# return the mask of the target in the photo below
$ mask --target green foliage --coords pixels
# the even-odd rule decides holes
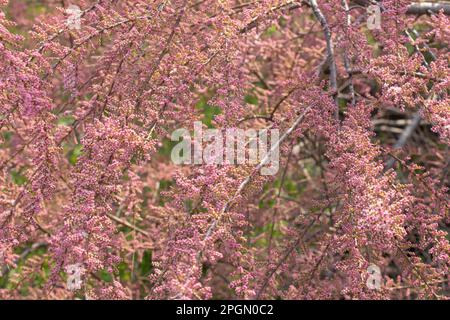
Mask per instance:
[[[245,102],[253,105],[258,105],[258,99],[255,95],[249,94],[245,96]]]
[[[58,119],[57,124],[60,125],[70,126],[71,125],[75,122],[75,118],[73,116],[67,115],[69,116],[63,116]]]
[[[113,281],[113,277],[111,273],[105,270],[100,270],[98,273],[99,278],[103,281],[109,283]]]
[[[13,132],[11,131],[4,131],[3,133],[2,131],[2,136],[4,140],[4,143],[2,144],[0,144],[0,147],[6,147],[9,142],[10,142],[13,135]]]
[[[27,178],[23,175],[22,174],[22,169],[18,170],[20,171],[13,170],[11,171],[11,175],[13,183],[19,186],[23,185],[27,182]]]
[[[272,25],[265,30],[264,35],[267,36],[271,36],[276,33],[277,30],[277,26],[273,24],[274,25]]]
[[[161,147],[158,150],[158,154],[165,157],[170,157],[172,150],[175,146],[176,145],[182,141],[182,137],[180,140],[181,141],[172,141],[172,140],[168,138],[164,138],[161,143]]]
[[[208,98],[204,96],[202,96],[199,101],[196,105],[195,108],[199,110],[203,115],[202,119],[201,119],[203,124],[204,124],[209,128],[214,128],[212,121],[217,114],[218,116],[221,112],[221,109],[218,107],[209,105],[207,102]]]
[[[79,158],[82,154],[83,150],[83,146],[80,144],[78,144],[69,152],[68,157],[69,163],[72,165],[76,165],[77,162]]]
[[[145,250],[143,254],[142,260],[140,266],[140,272],[141,276],[147,276],[151,273],[153,269],[152,262],[152,252],[149,250]]]

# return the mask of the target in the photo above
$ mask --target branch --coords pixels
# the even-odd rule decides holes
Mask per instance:
[[[411,122],[405,129],[402,133],[400,137],[393,147],[396,149],[402,148],[420,123],[421,119],[420,113],[418,110],[414,115]],[[397,160],[393,157],[391,155],[384,168],[384,172],[392,168]],[[430,64],[427,62],[423,52],[420,49],[418,45],[415,45],[415,50],[421,53],[423,57],[423,62],[428,69]],[[436,57],[427,45],[425,43],[425,47],[431,55],[434,61]],[[412,43],[415,40],[407,30],[405,32]],[[418,33],[413,28],[413,32],[418,38]]]
[[[409,138],[415,130],[420,123],[421,119],[420,113],[416,112],[413,117],[410,124],[405,128],[397,142],[394,144],[393,148],[395,149],[399,149],[403,147],[406,143]],[[396,159],[395,158],[391,156],[387,162],[384,168],[385,172],[393,167],[396,161]]]
[[[29,254],[38,249],[42,247],[49,245],[45,242],[37,242],[33,244],[32,243],[31,247],[27,248],[22,252],[20,256],[15,259],[14,264],[16,265],[22,260],[26,258]],[[0,266],[0,277],[4,277],[4,276],[8,275],[11,269],[6,265],[2,266]]]
[[[273,12],[278,10],[287,8],[289,11],[294,10],[301,7],[302,5],[306,5],[307,4],[302,2],[304,1],[300,1],[300,3],[297,3],[297,1],[288,1],[287,3],[277,6],[271,8],[266,12],[263,15],[257,16],[249,23],[243,28],[238,32],[242,34],[247,32],[253,29],[258,26],[258,24],[263,17],[268,15]]]
[[[203,247],[197,252],[196,259],[198,263],[200,263],[202,254],[205,249],[205,243],[211,236],[213,232],[216,228],[223,215],[230,209],[233,203],[238,197],[244,189],[249,183],[254,175],[268,162],[271,156],[275,149],[279,148],[280,144],[294,131],[301,122],[307,113],[311,110],[311,106],[308,106],[297,118],[291,126],[279,139],[271,148],[266,155],[261,161],[254,169],[250,175],[243,180],[234,194],[225,204],[220,212],[210,225],[203,238]],[[180,297],[181,293],[180,293],[171,299],[177,299]],[[168,270],[166,269],[163,273],[164,273]],[[186,285],[187,281],[183,284]],[[189,276],[185,278],[189,279]]]
[[[147,237],[149,237],[149,235],[147,232],[132,224],[127,221],[121,219],[109,213],[106,213],[107,216],[118,223],[130,228],[142,234]]]
[[[336,92],[337,90],[337,72],[336,65],[334,57],[334,48],[331,31],[327,21],[325,17],[321,11],[318,5],[316,0],[310,0],[310,5],[312,9],[314,14],[320,23],[322,27],[325,36],[327,49],[327,59],[329,63],[330,73],[330,84],[333,91]],[[335,117],[339,120],[339,109],[337,106]]]
[[[349,90],[351,97],[351,101],[352,105],[356,105],[355,90],[353,83],[353,74],[349,71],[351,71],[351,65],[350,60],[348,56],[347,50],[344,50],[344,65],[345,69],[349,76],[349,85],[348,83]],[[347,0],[342,0],[342,4],[345,10],[346,14],[346,26],[347,30],[350,28],[351,24],[351,17],[349,13],[349,8]]]
[[[450,3],[440,3],[425,2],[421,3],[414,3],[409,6],[406,12],[407,14],[416,15],[420,15],[432,13],[437,13],[442,10],[443,10],[444,14],[449,15],[450,15]]]
[[[303,119],[306,114],[312,107],[307,107],[298,117],[293,124],[280,138],[271,148],[264,158],[261,161],[254,169],[252,173],[246,179],[242,181],[232,198],[226,202],[218,217],[213,221],[206,233],[203,239],[204,242],[209,238],[216,227],[222,215],[228,211],[232,204],[235,200],[248,184],[255,173],[259,171],[267,162],[270,158],[275,149],[277,149],[284,140],[293,132]]]
[[[445,15],[450,15],[450,3],[444,2],[421,2],[419,3],[413,3],[409,5],[406,11],[406,14],[411,15],[421,15],[425,14],[436,13],[435,14],[442,10]],[[302,4],[294,4],[288,9],[293,10],[302,6]]]

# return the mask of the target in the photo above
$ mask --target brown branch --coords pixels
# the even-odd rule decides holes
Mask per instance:
[[[149,237],[149,234],[145,231],[134,225],[113,215],[114,214],[106,213],[107,216],[118,223],[130,228],[142,234],[147,237]]]

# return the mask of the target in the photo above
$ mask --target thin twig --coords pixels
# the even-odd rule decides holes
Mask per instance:
[[[418,126],[419,126],[421,119],[420,113],[416,112],[413,117],[409,125],[406,127],[393,147],[394,149],[398,149],[402,148]],[[391,156],[387,162],[384,168],[384,172],[390,169],[395,165],[396,159]]]
[[[106,213],[107,216],[111,219],[115,221],[136,231],[144,235],[144,236],[149,237],[149,234],[145,231],[134,225],[133,225],[127,221],[121,219],[117,217],[110,213]]]

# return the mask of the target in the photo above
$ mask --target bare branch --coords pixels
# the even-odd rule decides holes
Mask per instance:
[[[332,36],[330,28],[326,19],[319,7],[316,0],[310,0],[310,5],[312,9],[314,14],[320,23],[322,27],[325,37],[327,49],[327,59],[329,63],[330,73],[330,85],[333,91],[337,91],[337,70],[334,55],[334,45],[332,40]],[[335,116],[337,120],[339,117],[339,109],[337,106]]]
[[[397,141],[393,147],[394,149],[398,149],[402,148],[420,123],[421,119],[420,113],[416,112],[413,117],[412,120],[402,133]],[[395,165],[396,159],[392,157],[390,157],[386,164],[384,168],[384,172],[390,169]]]
[[[422,3],[414,3],[409,6],[406,12],[407,14],[418,15],[433,13],[437,13],[442,10],[443,10],[444,14],[449,15],[450,15],[450,3],[440,3],[424,2]]]

